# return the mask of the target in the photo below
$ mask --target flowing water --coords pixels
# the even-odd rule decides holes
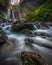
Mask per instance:
[[[15,17],[14,12],[12,9],[12,15],[14,17],[12,17],[14,21]]]
[[[11,20],[15,20],[15,17],[14,10],[12,10],[8,9],[8,13],[7,13],[9,21],[11,18]]]
[[[16,9],[12,8],[12,10],[9,8],[7,13],[9,21],[10,19],[14,21],[15,19],[16,21],[15,14],[14,10]],[[10,4],[13,6],[16,5],[14,6],[19,5],[20,1],[21,0],[11,0]],[[19,12],[18,11],[18,13],[19,13]]]
[[[32,44],[32,45],[26,45],[24,40],[26,38],[26,36],[22,34],[19,33],[13,33],[13,32],[11,32],[11,25],[7,25],[2,28],[4,32],[6,33],[7,36],[7,35],[9,40],[11,40],[14,41],[14,43],[10,44],[10,46],[8,48],[6,47],[7,51],[6,50],[1,53],[0,54],[1,57],[0,58],[1,63],[0,63],[1,65],[21,65],[22,63],[21,63],[21,60],[20,57],[17,55],[20,54],[22,51],[32,51],[32,52],[36,52],[42,55],[46,60],[49,65],[52,65],[52,49],[46,48],[47,47],[39,46],[40,45]],[[17,56],[19,57],[17,58]],[[1,60],[2,58],[3,60]],[[10,49],[8,50],[8,49]],[[13,39],[13,40],[12,40]],[[4,48],[3,48],[4,49]],[[3,53],[3,54],[2,53]],[[1,55],[2,54],[2,55]]]
[[[7,16],[8,14],[8,19],[10,19],[10,9],[8,9]]]

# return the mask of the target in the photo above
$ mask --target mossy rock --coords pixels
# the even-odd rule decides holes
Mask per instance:
[[[28,52],[26,51],[21,53],[22,65],[47,65],[47,64],[43,58],[38,54],[34,52]]]

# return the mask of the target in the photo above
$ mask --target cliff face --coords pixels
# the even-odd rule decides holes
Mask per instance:
[[[22,18],[26,18],[26,15],[30,12],[34,10],[46,2],[48,0],[21,0],[21,2],[19,6],[20,13]]]

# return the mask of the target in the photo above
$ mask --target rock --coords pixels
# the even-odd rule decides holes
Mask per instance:
[[[7,38],[5,34],[1,29],[0,32],[0,46],[4,45],[7,41],[6,42]]]
[[[47,65],[47,64],[43,58],[37,53],[33,52],[29,52],[25,51],[21,53],[22,65]]]
[[[35,42],[34,41],[34,40],[28,37],[28,38],[25,39],[25,43],[30,45]]]
[[[33,24],[31,23],[19,22],[20,23],[17,22],[15,23],[13,23],[12,26],[12,31],[19,32],[23,30],[24,29],[33,30],[34,28]]]
[[[33,36],[32,32],[31,31],[27,29],[24,29],[20,32],[28,36]]]

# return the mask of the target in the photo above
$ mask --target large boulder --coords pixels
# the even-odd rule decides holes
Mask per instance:
[[[47,65],[47,64],[43,58],[41,57],[42,56],[35,52],[29,52],[25,51],[21,53],[22,65]]]
[[[7,38],[5,33],[1,30],[0,31],[0,46],[4,45],[7,41]]]
[[[13,23],[12,26],[12,31],[19,32],[23,30],[24,29],[33,30],[34,28],[33,24],[31,23],[19,22],[20,23],[17,22],[15,23]]]

